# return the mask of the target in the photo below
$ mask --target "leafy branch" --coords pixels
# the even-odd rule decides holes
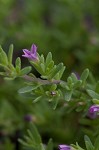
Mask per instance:
[[[19,142],[24,146],[22,147],[30,150],[53,150],[53,144],[52,139],[50,139],[47,145],[43,144],[42,141],[41,136],[40,136],[38,131],[34,124],[30,124],[30,129],[27,130],[27,135],[24,136],[24,140],[20,139],[19,138]]]

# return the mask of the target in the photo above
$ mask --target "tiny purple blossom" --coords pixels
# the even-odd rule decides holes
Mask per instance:
[[[38,60],[37,51],[37,46],[34,44],[33,43],[30,50],[26,49],[23,49],[24,55],[21,56],[28,58],[29,58],[29,59],[34,61]]]
[[[92,105],[89,110],[91,112],[89,113],[99,112],[99,105]]]
[[[32,115],[28,114],[24,116],[24,120],[28,122],[31,122],[32,120]]]
[[[89,117],[94,119],[95,118],[99,115],[97,114],[99,111],[99,105],[92,105],[89,109]]]
[[[71,150],[71,146],[65,145],[59,145],[59,149],[62,150]]]

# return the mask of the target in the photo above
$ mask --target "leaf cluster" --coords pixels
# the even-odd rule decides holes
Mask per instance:
[[[30,124],[30,129],[27,130],[27,134],[28,135],[24,136],[24,140],[20,139],[19,138],[19,142],[23,145],[23,148],[30,150],[53,150],[53,144],[52,139],[50,139],[47,145],[45,145],[42,143],[41,136],[40,136],[38,131],[34,124]]]
[[[15,67],[12,63],[13,57],[13,45],[10,45],[8,52],[8,54],[6,54],[2,48],[1,46],[0,49],[0,67],[2,67],[3,71],[4,72],[0,72],[0,75],[5,76],[5,79],[12,80],[16,78],[16,77],[20,77],[26,75],[24,74],[28,74],[31,70],[31,67],[30,66],[22,68],[21,67],[21,59],[18,57],[15,62]]]

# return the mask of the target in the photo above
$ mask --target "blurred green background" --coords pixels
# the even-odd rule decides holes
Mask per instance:
[[[14,45],[14,60],[17,56],[21,57],[22,53],[22,49],[26,48],[29,49],[34,42],[38,47],[38,51],[41,55],[42,52],[45,56],[50,51],[51,51],[56,64],[62,61],[66,67],[66,71],[64,77],[65,79],[72,72],[77,72],[79,75],[85,68],[89,68],[98,79],[99,71],[98,72],[99,67],[99,1],[97,0],[46,0],[0,0],[0,43],[5,51],[7,52],[10,44],[13,43]],[[23,84],[20,80],[12,81],[4,81],[0,76],[0,141],[0,145],[2,150],[6,150],[7,144],[10,145],[8,150],[20,150],[20,146],[17,142],[17,138],[22,136],[24,131],[28,126],[28,122],[24,120],[24,116],[28,114],[32,115],[32,120],[36,123],[44,141],[44,142],[51,137],[53,138],[56,145],[60,143],[71,143],[77,140],[81,141],[84,133],[81,129],[80,138],[77,134],[79,124],[78,121],[79,114],[75,113],[71,115],[65,114],[65,109],[53,111],[52,110],[47,103],[43,102],[42,103],[32,104],[32,100],[28,98],[24,98],[18,95],[17,91]],[[70,121],[76,116],[77,121],[72,127],[72,123]],[[22,59],[23,66],[28,64],[27,60]],[[41,107],[45,107],[44,111]]]

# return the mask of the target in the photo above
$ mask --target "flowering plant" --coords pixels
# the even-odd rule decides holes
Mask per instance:
[[[32,98],[34,104],[35,103],[39,101],[46,101],[53,107],[51,108],[55,110],[57,107],[61,109],[62,107],[65,108],[66,112],[69,113],[74,111],[79,112],[80,116],[80,121],[81,123],[91,127],[91,123],[92,121],[95,125],[93,129],[95,133],[96,140],[94,142],[94,146],[88,136],[85,136],[85,147],[84,149],[79,146],[77,142],[76,145],[71,144],[71,145],[60,144],[59,142],[59,149],[62,150],[97,150],[99,149],[99,145],[98,141],[99,139],[98,132],[99,134],[98,127],[99,129],[98,121],[94,123],[94,119],[98,119],[99,113],[99,82],[95,81],[91,72],[87,69],[84,70],[79,78],[78,78],[76,74],[72,72],[66,80],[61,79],[63,74],[65,70],[65,67],[63,63],[59,63],[58,65],[55,65],[52,56],[51,52],[50,51],[45,59],[43,55],[39,55],[37,52],[37,47],[34,43],[31,48],[31,50],[23,49],[24,54],[22,56],[28,59],[31,65],[27,67],[23,68],[21,66],[21,59],[18,57],[15,62],[15,65],[12,64],[13,54],[13,45],[9,46],[8,56],[4,51],[1,46],[0,49],[0,65],[3,69],[3,72],[0,72],[0,75],[5,76],[3,77],[7,80],[12,80],[19,77],[24,79],[25,81],[25,87],[22,88],[18,90],[19,93],[24,96],[28,96]],[[51,139],[49,140],[48,145],[44,145],[38,132],[34,125],[32,125],[32,131],[28,129],[28,136],[25,136],[25,141],[23,140],[19,140],[24,146],[25,148],[36,150],[52,150],[53,148],[53,144]],[[34,75],[31,71],[33,66],[40,75],[39,78]],[[26,119],[30,121],[30,117],[26,118]]]

